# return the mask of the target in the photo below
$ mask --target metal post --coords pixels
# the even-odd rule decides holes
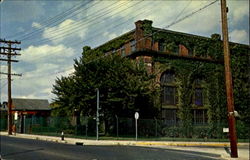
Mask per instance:
[[[97,89],[97,105],[96,118],[96,140],[100,139],[99,138],[99,90],[97,87],[96,91]]]
[[[136,140],[137,142],[137,137],[138,133],[137,128],[137,121],[139,117],[139,113],[137,112],[136,111],[134,117],[135,115],[135,122],[136,136]]]
[[[155,131],[156,129],[155,135],[157,138],[157,118],[155,118],[155,128],[156,126]]]
[[[86,131],[85,136],[87,139],[88,133],[87,135],[88,131],[88,124],[86,124],[85,133]]]
[[[23,134],[24,133],[26,133],[26,115],[24,115],[24,120],[23,118],[24,124]]]
[[[61,140],[64,141],[64,132],[62,130],[61,135]]]
[[[231,151],[231,157],[236,158],[238,157],[237,146],[237,140],[235,123],[235,119],[234,114],[230,114],[230,113],[234,113],[234,102],[233,95],[232,80],[230,64],[229,41],[228,43],[228,33],[227,14],[228,9],[226,6],[226,0],[221,0],[221,13],[222,23],[223,41],[224,57],[225,77],[226,84],[227,104],[228,114],[229,134]]]
[[[116,127],[117,137],[119,137],[119,135],[118,132],[119,134],[118,125],[119,125],[118,122],[119,124],[118,117],[119,116],[115,115],[116,119]]]
[[[137,134],[138,136],[137,129],[137,119],[135,119],[135,123],[136,135],[136,142],[137,140]]]

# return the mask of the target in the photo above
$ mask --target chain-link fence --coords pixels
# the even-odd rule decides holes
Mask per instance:
[[[0,131],[8,130],[7,129],[7,119],[5,118],[1,118],[0,121]]]
[[[159,140],[168,140],[175,141],[179,140],[194,141],[228,141],[228,132],[223,132],[223,128],[227,128],[227,123],[211,124],[202,124],[197,125],[193,124],[188,128],[184,128],[181,122],[169,125],[166,121],[159,119],[138,119],[137,121],[138,139]],[[16,131],[20,133],[35,134],[49,135],[60,136],[61,132],[64,132],[65,136],[78,136],[84,138],[94,138],[96,135],[96,121],[94,117],[34,117],[30,118],[25,118],[22,120],[15,121]],[[99,126],[99,134],[100,138],[126,139],[134,139],[136,132],[135,118],[124,118],[115,116],[114,119],[108,120],[110,121],[101,120]],[[239,120],[237,123],[237,130],[238,138],[243,140],[248,141],[249,135],[249,127],[243,125]],[[1,130],[7,129],[7,119],[1,119]]]

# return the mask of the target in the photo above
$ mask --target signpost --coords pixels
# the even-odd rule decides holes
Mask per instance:
[[[17,127],[18,113],[16,111],[14,114],[14,126],[13,131],[14,129],[15,135],[16,135],[17,130],[16,132]]]
[[[98,88],[96,89],[97,93],[97,105],[96,118],[96,140],[99,140],[99,109],[100,111],[99,104],[99,89]]]
[[[137,134],[138,136],[137,127],[137,121],[139,117],[139,113],[137,112],[135,112],[135,122],[136,136],[136,142],[137,140]]]

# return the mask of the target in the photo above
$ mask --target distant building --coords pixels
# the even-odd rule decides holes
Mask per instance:
[[[12,98],[12,111],[17,112],[19,116],[20,115],[35,116],[48,116],[50,114],[51,108],[50,109],[48,100],[44,99],[32,99],[16,98]]]
[[[50,116],[51,108],[50,109],[48,100],[44,99],[32,99],[16,98],[12,98],[12,111],[13,115],[16,114],[18,115],[17,126],[17,131],[23,133],[25,132],[26,128],[28,128],[28,124],[29,125],[35,124],[37,119],[41,118],[45,118],[49,116]],[[28,122],[27,123],[27,118],[30,121]]]

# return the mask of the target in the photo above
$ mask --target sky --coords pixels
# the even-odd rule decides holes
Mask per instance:
[[[1,0],[0,5],[0,39],[15,40],[21,41],[21,45],[15,47],[21,47],[21,56],[12,57],[20,61],[17,63],[12,63],[12,73],[22,74],[22,77],[12,76],[12,97],[19,98],[27,98],[48,99],[51,103],[55,97],[51,92],[56,78],[63,76],[67,76],[73,72],[74,59],[78,59],[81,55],[83,46],[89,46],[93,48],[104,43],[109,40],[129,31],[135,28],[134,22],[141,20],[148,19],[153,21],[153,26],[186,33],[209,37],[212,33],[217,33],[221,34],[221,25],[220,0],[210,5],[214,0],[187,0],[183,1],[179,0],[124,0],[122,1],[110,0],[12,0]],[[227,5],[229,9],[228,16],[228,21],[229,37],[230,41],[249,45],[249,0],[227,0]],[[1,101],[7,101],[7,75],[1,75],[0,80]],[[1,72],[7,72],[7,62],[0,62],[1,66]],[[208,8],[200,9],[208,5]]]

